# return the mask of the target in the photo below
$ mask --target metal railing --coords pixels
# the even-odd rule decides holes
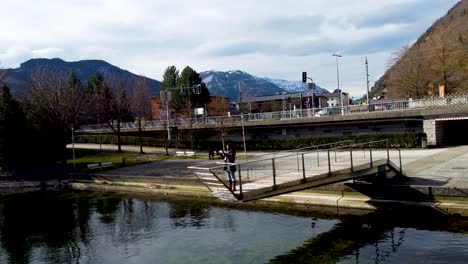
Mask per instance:
[[[225,127],[239,126],[242,118],[244,122],[257,122],[277,120],[282,120],[320,118],[331,116],[364,114],[372,112],[393,111],[403,111],[429,109],[451,108],[455,107],[468,106],[468,94],[463,94],[459,95],[454,95],[443,97],[431,97],[418,99],[392,100],[388,99],[384,100],[376,100],[368,105],[351,105],[340,107],[332,107],[305,109],[300,110],[290,109],[283,111],[259,113],[250,113],[239,115],[198,117],[194,118],[178,118],[169,120],[172,126],[187,126],[192,125],[193,127],[214,125],[218,126],[221,125]],[[154,128],[165,129],[166,120],[152,120],[144,122],[144,128]],[[138,129],[138,124],[136,122],[121,123],[121,130]],[[106,129],[106,124],[99,125],[88,125],[82,126],[80,130],[91,130]]]
[[[336,172],[343,171],[348,171],[353,172],[374,167],[378,160],[380,166],[383,160],[385,164],[392,163],[396,170],[402,173],[401,153],[399,149],[390,149],[388,140],[379,140],[361,143],[330,146],[334,143],[319,145],[323,147],[313,146],[304,148],[300,151],[296,150],[290,150],[296,153],[285,152],[280,156],[261,156],[261,158],[251,161],[241,161],[236,163],[240,195],[241,197],[244,191],[266,187],[271,187],[271,190],[275,191],[278,185],[299,180],[305,184],[307,178],[316,176],[327,175],[330,177]],[[222,182],[224,177],[222,168],[226,165],[235,165],[222,163],[218,166],[209,168],[210,172],[214,175]],[[329,148],[324,147],[329,144]]]

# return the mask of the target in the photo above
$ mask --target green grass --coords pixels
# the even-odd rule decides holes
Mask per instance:
[[[105,162],[112,162],[114,166],[112,167],[113,169],[123,167],[135,165],[144,163],[144,162],[136,160],[136,157],[141,156],[150,155],[148,154],[142,154],[135,152],[122,152],[103,150],[102,151],[96,150],[92,150],[77,149],[75,152],[75,161],[76,167],[75,171],[84,173],[92,171],[87,168],[88,163],[89,164]],[[155,161],[169,158],[168,156],[157,154],[155,158],[149,161]],[[73,160],[71,150],[68,156],[67,164],[73,165]],[[123,160],[125,157],[125,164],[123,164]]]

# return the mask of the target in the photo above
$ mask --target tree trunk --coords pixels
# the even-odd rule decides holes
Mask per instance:
[[[140,152],[142,154],[144,153],[143,149],[142,140],[142,128],[141,119],[138,119],[138,126],[139,136]]]
[[[117,121],[117,137],[118,143],[117,141],[118,147],[118,152],[122,152],[121,147],[121,137],[120,124],[121,126],[120,121]]]

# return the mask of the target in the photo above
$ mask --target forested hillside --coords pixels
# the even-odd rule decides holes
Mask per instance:
[[[439,85],[445,85],[445,90],[446,94],[468,92],[468,0],[462,0],[455,5],[445,16],[439,19],[424,33],[419,38],[412,46],[405,46],[395,52],[389,62],[389,68],[385,74],[378,80],[372,89],[371,95],[374,96],[382,95],[388,98],[421,97],[428,96],[439,95]]]

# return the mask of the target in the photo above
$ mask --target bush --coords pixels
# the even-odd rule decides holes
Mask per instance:
[[[252,139],[246,141],[247,150],[283,150],[294,149],[346,140],[351,140],[355,143],[361,143],[388,139],[388,146],[392,148],[410,148],[419,147],[420,142],[418,133],[406,133],[402,134],[379,134],[351,136],[326,137],[304,138],[270,139]],[[103,144],[117,144],[117,137],[113,135],[79,135],[76,139],[76,143],[92,143],[99,144],[100,141]],[[156,147],[165,147],[166,143],[166,139],[161,139],[146,137],[142,137],[143,146]],[[215,148],[222,145],[219,141],[194,141],[194,148],[200,150],[206,150],[211,146]],[[187,149],[191,146],[190,141],[184,140],[172,140],[168,143],[170,148],[178,148]],[[139,145],[139,138],[131,136],[122,136],[121,141],[123,145]],[[372,144],[372,147],[385,148],[387,144],[384,142]],[[237,145],[237,149],[243,148],[243,141],[231,142]]]

